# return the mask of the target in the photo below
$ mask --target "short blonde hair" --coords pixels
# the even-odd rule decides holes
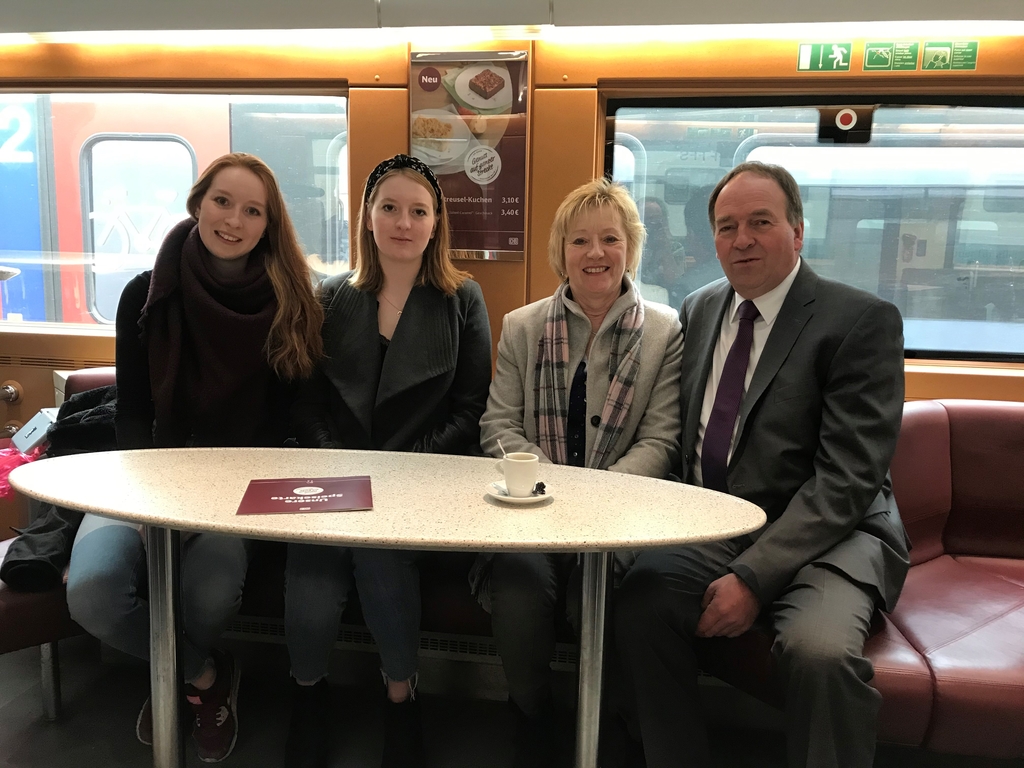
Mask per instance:
[[[566,278],[565,253],[566,240],[571,227],[579,216],[586,211],[607,207],[618,213],[625,233],[627,248],[626,272],[631,278],[635,278],[640,261],[646,232],[635,203],[623,186],[602,177],[588,182],[573,190],[562,202],[556,212],[548,244],[548,256],[551,267],[560,278]]]

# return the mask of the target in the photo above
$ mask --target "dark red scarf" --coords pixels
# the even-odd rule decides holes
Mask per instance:
[[[139,323],[148,352],[151,387],[155,411],[154,440],[156,447],[199,446],[255,446],[267,444],[272,429],[271,388],[275,378],[267,360],[266,342],[278,304],[264,264],[263,242],[250,254],[243,274],[230,280],[217,277],[211,267],[214,258],[203,245],[195,219],[186,219],[171,229],[161,246],[154,265],[147,299]]]

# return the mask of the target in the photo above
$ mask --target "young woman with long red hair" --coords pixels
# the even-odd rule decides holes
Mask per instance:
[[[236,152],[217,159],[194,183],[185,205],[190,216],[170,229],[150,270],[134,278],[123,290],[116,318],[116,430],[119,449],[282,445],[290,434],[290,407],[295,381],[310,375],[321,354],[322,309],[314,294],[310,275],[274,174],[258,157]],[[181,583],[184,642],[178,646],[188,701],[195,713],[194,736],[201,760],[214,763],[230,755],[238,733],[235,706],[239,673],[231,656],[213,647],[239,605],[253,542],[240,538],[204,533],[189,537],[183,545]],[[144,542],[136,526],[86,515],[74,544],[68,579],[68,602],[73,617],[88,631],[122,652],[147,660],[150,646]],[[148,699],[137,720],[136,733],[143,743],[151,743],[152,715]]]

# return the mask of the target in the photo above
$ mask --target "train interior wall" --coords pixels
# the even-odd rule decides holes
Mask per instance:
[[[899,74],[795,75],[791,61],[797,40],[617,41],[613,29],[598,42],[481,39],[445,46],[446,50],[528,50],[529,56],[526,247],[523,261],[461,261],[483,288],[496,346],[504,313],[550,294],[559,282],[547,264],[547,236],[556,208],[567,192],[606,169],[607,101],[620,98],[821,95],[823,101],[882,95],[897,101],[909,94],[989,94],[1019,105],[1024,97],[1024,38],[992,37],[980,41],[985,55],[971,73]],[[375,42],[368,32],[368,42],[347,47],[287,45],[262,47],[68,43],[41,43],[0,48],[0,92],[157,91],[327,94],[348,96],[349,200],[360,201],[363,179],[380,159],[409,149],[410,51],[427,49],[418,43]],[[0,658],[1,744],[5,733],[29,733],[31,744],[14,754],[0,754],[0,765],[93,765],[143,764],[146,753],[129,731],[114,735],[112,723],[130,723],[147,686],[144,668],[97,665],[91,640],[81,637],[65,643],[65,693],[71,718],[58,739],[33,709],[13,703],[38,694],[38,659],[33,648]],[[0,425],[25,423],[39,409],[54,404],[54,372],[114,364],[114,336],[106,329],[0,322],[0,383],[17,382],[23,394],[18,403],[0,403]],[[449,767],[480,765],[480,755],[501,755],[486,764],[508,765],[510,714],[494,702],[440,704],[427,693],[426,702],[431,751]],[[907,399],[962,397],[1024,401],[1024,363],[907,359]],[[245,740],[234,760],[258,762],[281,749],[286,721],[281,709],[288,663],[281,647],[243,643],[238,653],[252,657],[257,683],[246,688]],[[335,690],[335,701],[354,733],[339,749],[349,764],[371,764],[379,735],[374,698],[366,692],[377,673],[372,654],[340,653],[335,660],[348,685],[365,686],[352,697]],[[745,736],[729,729],[715,736],[728,752],[721,766],[784,765],[782,734]],[[997,764],[882,747],[876,765],[988,768]],[[474,689],[499,687],[500,667],[482,665],[472,673],[452,662],[432,676]],[[735,720],[778,725],[778,716],[752,700],[723,697],[720,722]],[[29,511],[24,498],[0,499],[0,532],[27,522]]]
[[[461,43],[456,50],[528,50],[530,64],[525,260],[461,262],[483,286],[496,345],[505,312],[550,294],[558,283],[547,264],[547,235],[557,205],[567,192],[605,169],[606,103],[616,97],[750,96],[812,94],[839,100],[879,93],[897,101],[905,94],[991,93],[1019,103],[1024,91],[1024,66],[1019,59],[1021,38],[993,37],[981,41],[985,55],[974,72],[903,75],[899,73],[797,76],[792,71],[793,41],[702,41],[640,43],[605,41],[594,45],[536,40],[485,40]],[[52,43],[7,47],[0,62],[0,91],[155,91],[316,93],[347,95],[349,102],[349,196],[360,200],[362,181],[379,159],[409,148],[409,56],[416,44],[367,42],[363,48],[306,48],[296,45],[252,49],[224,46],[206,47]],[[0,326],[0,382],[17,381],[24,393],[17,404],[0,404],[0,423],[24,423],[39,409],[53,404],[52,371],[114,364],[113,338],[109,333],[58,326],[37,327],[5,323]],[[983,363],[907,360],[907,398],[960,397],[1024,400],[1024,365],[1004,362]],[[0,501],[0,528],[25,522],[25,504],[18,498]]]

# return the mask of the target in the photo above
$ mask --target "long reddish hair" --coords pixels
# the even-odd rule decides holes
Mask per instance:
[[[278,375],[286,379],[296,379],[310,375],[323,354],[322,334],[323,310],[314,292],[310,271],[299,244],[298,238],[273,171],[258,157],[245,153],[231,153],[218,158],[202,173],[190,190],[186,203],[188,213],[198,220],[200,205],[218,172],[231,167],[245,168],[255,174],[264,184],[267,200],[267,221],[265,233],[267,248],[264,264],[277,300],[277,309],[265,347],[269,363]]]

